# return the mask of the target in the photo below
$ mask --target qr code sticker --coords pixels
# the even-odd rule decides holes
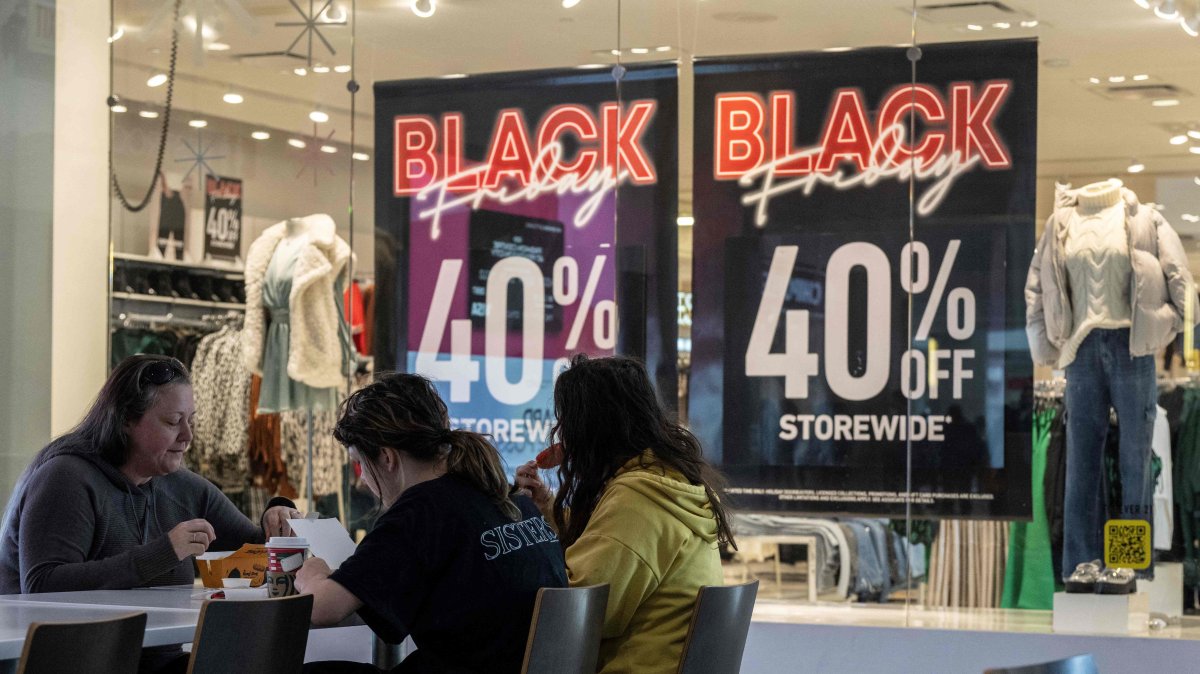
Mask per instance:
[[[1141,520],[1109,520],[1105,525],[1104,533],[1105,563],[1108,567],[1126,568],[1138,570],[1148,568],[1151,560],[1151,528],[1148,522]]]

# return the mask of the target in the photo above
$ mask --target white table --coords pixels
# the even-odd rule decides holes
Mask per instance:
[[[106,619],[137,612],[147,613],[147,624],[143,646],[153,646],[188,643],[192,641],[205,595],[203,589],[190,586],[171,587],[30,594],[26,595],[0,595],[0,661],[19,659],[29,624],[33,622],[67,622]],[[341,624],[329,629],[315,629],[310,633],[306,661],[332,659],[371,662],[374,634],[355,616]]]

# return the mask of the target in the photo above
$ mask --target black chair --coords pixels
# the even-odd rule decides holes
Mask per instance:
[[[705,586],[700,589],[684,646],[677,674],[738,674],[740,667],[751,620],[759,582],[756,580],[745,584],[728,586]]]
[[[985,670],[985,674],[1098,674],[1099,670],[1091,654],[1082,654],[1065,659],[1042,663],[1008,668],[995,668]]]
[[[64,671],[85,674],[137,674],[147,619],[146,613],[136,613],[109,620],[63,623],[30,623],[17,670],[18,674],[59,674]]]
[[[254,672],[258,674],[294,674],[302,669],[306,650],[313,603],[313,595],[298,595],[284,598],[244,601],[206,601],[202,607],[196,630],[187,674],[225,674],[229,672]]]
[[[602,629],[608,600],[609,585],[601,585],[572,588],[541,588],[537,595],[522,668],[522,674],[595,674]]]

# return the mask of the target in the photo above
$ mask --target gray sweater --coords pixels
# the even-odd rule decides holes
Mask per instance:
[[[178,560],[167,534],[179,523],[201,517],[213,525],[216,535],[210,551],[233,550],[248,542],[264,542],[264,531],[240,512],[215,485],[183,468],[137,487],[116,468],[96,454],[66,453],[49,459],[26,474],[16,488],[6,514],[0,542],[0,594],[10,594],[130,588],[193,583],[194,575],[192,558]],[[285,499],[273,499],[268,506],[292,503]]]

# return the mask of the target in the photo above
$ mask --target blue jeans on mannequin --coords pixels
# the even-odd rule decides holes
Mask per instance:
[[[1115,408],[1119,426],[1119,466],[1122,498],[1120,518],[1152,521],[1153,484],[1150,463],[1153,428],[1156,414],[1157,394],[1154,356],[1130,356],[1128,329],[1091,331],[1079,347],[1075,360],[1067,366],[1065,401],[1067,434],[1063,575],[1068,575],[1081,563],[1104,558],[1103,525],[1107,518],[1106,485],[1103,454],[1109,426],[1109,409]],[[1152,567],[1138,576],[1153,578]]]

